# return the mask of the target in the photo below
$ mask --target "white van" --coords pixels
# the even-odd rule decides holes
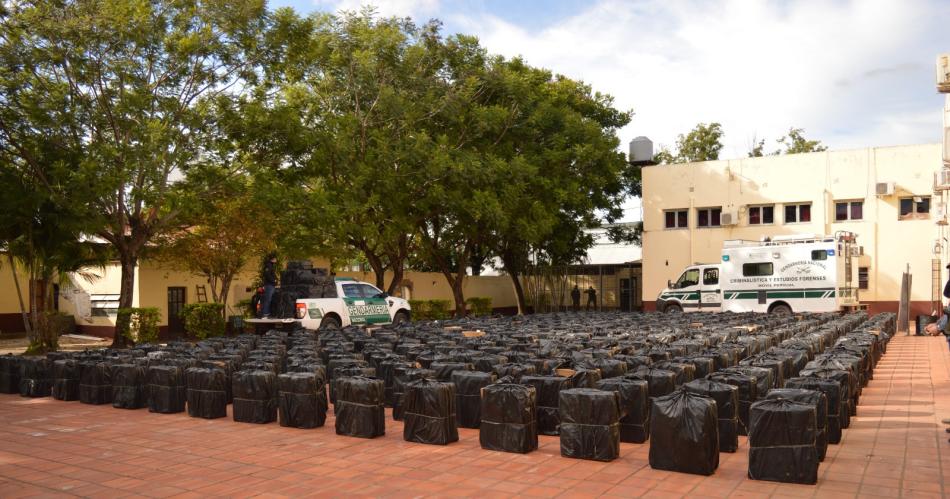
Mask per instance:
[[[846,310],[859,307],[857,258],[863,251],[856,244],[856,236],[849,232],[839,232],[832,236],[797,235],[777,237],[760,241],[731,240],[724,242],[720,263],[696,264],[686,268],[676,282],[670,282],[657,298],[657,310],[665,312],[716,312],[723,311],[786,314],[794,312],[825,312]]]

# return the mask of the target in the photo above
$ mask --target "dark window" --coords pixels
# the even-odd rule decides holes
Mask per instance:
[[[835,206],[835,221],[844,221],[848,220],[848,202],[838,202]]]
[[[377,296],[382,292],[370,284],[360,284],[359,286],[364,297],[368,298],[372,298]]]
[[[703,285],[714,285],[718,284],[719,280],[719,270],[715,268],[708,268],[703,271]]]
[[[706,208],[702,209],[697,209],[697,227],[717,227],[721,226],[721,208]]]
[[[773,275],[773,264],[770,262],[766,262],[762,263],[749,263],[743,264],[743,276],[747,277],[764,276],[769,276]]]
[[[811,204],[793,204],[785,206],[785,223],[811,222],[810,211]]]
[[[863,201],[839,201],[835,203],[835,221],[839,222],[853,220],[863,220]]]
[[[677,281],[676,288],[681,288],[693,286],[698,285],[699,281],[699,269],[690,269],[685,271]]]
[[[869,289],[869,267],[859,267],[858,274],[859,285],[859,289],[865,290]]]
[[[676,228],[688,228],[688,210],[674,210],[665,212],[665,228],[669,229]]]
[[[352,298],[357,298],[362,297],[362,293],[358,284],[345,284],[342,286],[343,292],[345,297]]]
[[[749,208],[749,225],[768,224],[772,224],[774,221],[774,206],[754,206]]]
[[[850,220],[863,220],[863,201],[856,201],[850,203]]]
[[[929,218],[930,206],[930,196],[919,196],[917,197],[911,197],[901,198],[899,206],[900,212],[899,218],[902,220],[921,220]]]
[[[813,261],[826,260],[828,259],[828,255],[827,250],[813,250],[811,253],[811,258]]]

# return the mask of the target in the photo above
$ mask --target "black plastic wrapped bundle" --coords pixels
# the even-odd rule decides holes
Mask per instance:
[[[95,361],[87,362],[82,361],[78,363],[80,379],[79,392],[79,399],[81,403],[96,405],[111,404],[113,391],[112,380],[112,368],[108,363]]]
[[[676,375],[674,379],[675,386],[678,387],[693,380],[695,377],[695,368],[692,364],[669,361],[656,362],[653,368],[658,369],[663,369],[674,372]]]
[[[641,355],[619,355],[615,358],[622,360],[627,364],[627,372],[633,371],[643,366],[648,367],[652,365],[652,361],[649,356]]]
[[[12,355],[4,355],[0,357],[0,393],[9,394],[15,394],[19,393],[19,385],[20,373],[19,362],[20,358]]]
[[[404,413],[404,426],[403,437],[405,441],[427,444],[442,445],[459,441],[456,418],[455,393],[455,385],[449,382],[441,382],[423,378],[409,382],[406,386]]]
[[[187,389],[182,368],[175,366],[150,365],[146,373],[146,393],[149,412],[168,414],[184,412],[187,398]]]
[[[221,369],[199,368],[187,368],[185,373],[187,392],[187,408],[189,416],[210,419],[226,417],[227,413],[227,406],[226,387],[229,383],[225,371]]]
[[[507,382],[500,382],[485,387],[482,391],[481,408],[481,420],[479,436],[480,445],[483,449],[520,453],[527,453],[538,449],[537,414],[537,397],[535,387]]]
[[[235,422],[242,422],[264,424],[272,422],[277,420],[277,377],[272,371],[258,370],[243,370],[235,372],[232,376],[232,390],[233,396],[232,417]]]
[[[474,369],[473,365],[469,363],[459,362],[433,362],[429,368],[435,372],[435,379],[439,381],[448,382],[451,380],[453,371],[473,371]]]
[[[132,364],[120,364],[113,366],[113,387],[112,404],[114,408],[135,409],[145,408],[147,401],[145,387],[145,368],[141,366]]]
[[[839,384],[840,399],[839,414],[840,424],[842,429],[847,429],[850,425],[850,419],[855,402],[851,392],[853,385],[854,378],[850,371],[846,369],[822,368],[807,368],[801,372],[801,377],[829,380]]]
[[[394,387],[397,367],[402,367],[406,369],[412,368],[414,364],[402,360],[390,358],[380,361],[376,370],[378,377],[384,381],[385,393],[385,400],[386,406],[391,407],[394,405]]]
[[[626,362],[620,360],[601,358],[593,358],[585,361],[579,364],[579,368],[596,369],[600,371],[601,379],[623,376],[627,371],[627,366]]]
[[[545,435],[558,435],[560,422],[559,409],[559,393],[563,390],[572,389],[572,383],[570,378],[558,376],[522,376],[520,383],[534,387],[536,391],[538,433]]]
[[[482,372],[490,373],[494,372],[494,366],[508,363],[508,358],[500,355],[484,354],[472,358],[472,362],[475,370]]]
[[[739,373],[753,377],[756,381],[756,400],[764,399],[769,390],[773,387],[773,373],[772,369],[761,367],[745,365],[742,365],[722,370],[721,372]]]
[[[740,367],[753,367],[766,368],[771,371],[771,384],[767,389],[778,388],[784,385],[786,365],[785,359],[781,359],[768,354],[761,354],[756,356],[745,359],[740,362]],[[763,397],[767,390],[761,390],[765,387],[760,386],[759,394]]]
[[[560,392],[559,409],[561,421],[560,434],[560,445],[561,455],[566,457],[604,461],[611,461],[619,457],[620,437],[620,398],[618,392],[584,388],[567,389]]]
[[[774,389],[769,392],[766,399],[776,399],[781,398],[804,404],[810,405],[814,407],[816,412],[816,422],[815,445],[819,461],[824,461],[828,445],[828,434],[827,430],[828,410],[828,401],[823,392],[816,390],[792,388],[785,388],[781,389]]]
[[[814,406],[795,402],[784,398],[761,400],[751,407],[751,425],[749,439],[750,446],[748,475],[750,479],[806,484],[813,484],[817,483],[819,461],[816,446],[816,426],[817,414]]]
[[[402,420],[403,410],[403,403],[405,391],[405,385],[411,381],[424,378],[434,378],[434,372],[429,369],[424,369],[397,367],[395,371],[395,376],[393,388],[393,419],[398,421]]]
[[[642,367],[639,369],[626,375],[627,378],[644,380],[648,382],[649,392],[649,397],[653,398],[663,396],[673,392],[675,389],[675,380],[676,374],[670,370]]]
[[[337,387],[338,395],[335,407],[335,429],[337,434],[365,438],[374,438],[385,434],[384,384],[382,380],[359,376],[339,378]]]
[[[601,390],[618,392],[620,399],[621,418],[620,423],[620,442],[643,443],[649,438],[649,386],[647,381],[643,380],[627,378],[609,378],[598,382],[596,388]]]
[[[718,423],[716,403],[710,398],[695,394],[683,389],[679,389],[668,395],[654,399],[651,407],[649,463],[652,468],[671,471],[704,475],[710,475],[718,468],[719,460]]]
[[[694,369],[693,373],[694,379],[700,379],[705,377],[715,371],[715,362],[713,358],[698,356],[682,358],[677,359],[677,362],[686,363],[693,365]]]
[[[720,452],[736,452],[738,448],[739,425],[738,418],[739,401],[738,396],[738,388],[730,384],[706,379],[698,379],[683,385],[687,391],[713,399],[716,403],[718,422],[719,448]]]
[[[758,399],[757,392],[758,388],[755,377],[741,372],[735,372],[721,371],[710,374],[707,379],[714,381],[731,385],[737,387],[738,409],[739,426],[738,424],[738,435],[748,435],[748,430],[750,422],[749,417],[749,412],[751,405]]]
[[[456,388],[456,415],[458,427],[467,428],[478,428],[481,420],[481,389],[495,382],[495,374],[476,371],[457,371],[452,374],[452,382]]]
[[[51,394],[54,399],[65,401],[74,401],[79,399],[79,368],[75,360],[69,359],[61,359],[53,362],[53,378]]]
[[[602,376],[599,369],[592,369],[581,367],[577,367],[574,372],[570,377],[572,386],[574,388],[594,388],[597,382],[601,380]]]
[[[839,383],[833,380],[811,377],[796,377],[786,381],[786,388],[791,388],[820,391],[824,394],[827,400],[827,419],[826,424],[828,444],[836,444],[840,443],[842,432],[842,428],[840,416],[842,408],[841,401],[841,387]]]
[[[34,398],[41,397],[47,397],[51,395],[52,381],[52,376],[50,362],[44,357],[21,357],[19,364],[19,392],[21,396]]]
[[[279,420],[279,426],[299,428],[311,428],[322,427],[325,423],[328,407],[324,379],[315,373],[294,372],[278,375],[278,398]]]
[[[508,363],[494,366],[494,371],[498,377],[511,376],[517,381],[524,375],[536,375],[536,369],[534,365],[517,363]]]
[[[344,377],[359,376],[375,378],[376,376],[376,369],[366,366],[361,367],[355,364],[348,366],[340,366],[333,369],[333,378],[329,383],[329,396],[330,403],[335,404],[337,396],[337,384],[336,380]]]

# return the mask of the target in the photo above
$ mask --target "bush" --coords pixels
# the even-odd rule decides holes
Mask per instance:
[[[253,318],[255,314],[255,310],[252,306],[252,299],[244,299],[246,300],[241,300],[236,303],[237,310],[241,315],[244,319],[248,319]]]
[[[476,316],[484,316],[492,314],[492,297],[473,297],[466,299],[466,301],[470,314]]]
[[[444,320],[449,318],[449,308],[452,303],[448,300],[429,300],[429,309],[432,320]]]
[[[117,322],[121,322],[127,315],[129,322],[129,327],[124,336],[136,343],[154,343],[158,341],[159,331],[160,313],[158,308],[152,307],[144,308],[127,308],[119,309],[117,313]]]
[[[414,320],[431,320],[431,313],[428,300],[408,300],[411,310],[411,315]]]
[[[226,328],[225,320],[222,316],[224,305],[219,303],[193,303],[185,306],[182,315],[186,331],[198,339],[205,339],[210,337],[223,336]]]

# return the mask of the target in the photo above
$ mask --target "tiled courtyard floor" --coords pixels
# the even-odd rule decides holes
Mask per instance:
[[[471,496],[480,498],[517,496],[726,497],[950,497],[950,444],[939,420],[950,415],[950,354],[944,339],[898,336],[893,340],[864,393],[858,411],[840,445],[831,445],[815,487],[748,480],[746,476],[748,446],[741,436],[739,453],[723,454],[716,474],[705,477],[651,470],[647,460],[649,444],[621,444],[621,457],[611,464],[560,458],[558,438],[540,436],[540,450],[527,455],[485,451],[479,447],[477,430],[460,429],[460,442],[444,447],[407,443],[402,440],[402,424],[388,419],[386,436],[371,441],[334,435],[332,415],[324,428],[309,430],[286,429],[279,426],[235,423],[229,419],[208,420],[82,404],[0,394],[0,498],[47,496],[251,497],[356,496]]]

